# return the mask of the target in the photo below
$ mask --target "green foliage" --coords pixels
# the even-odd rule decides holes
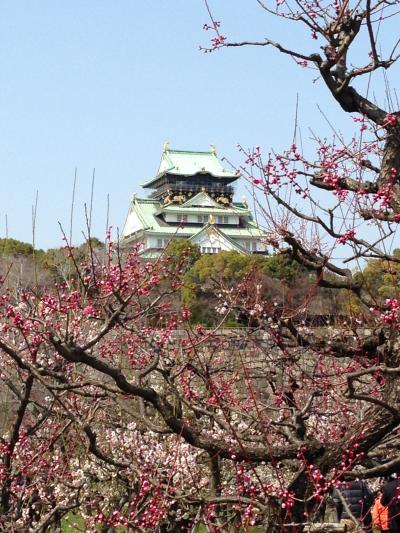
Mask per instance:
[[[60,274],[62,278],[66,272],[74,271],[73,262],[74,262],[78,264],[90,258],[91,253],[95,253],[104,248],[104,243],[94,237],[89,240],[70,250],[66,247],[48,249],[44,256],[42,261],[45,268],[56,274]],[[71,251],[74,258],[74,261],[71,258]]]
[[[34,250],[32,245],[15,239],[9,238],[0,238],[0,255],[23,256],[30,256],[33,254]],[[37,250],[35,253],[41,254],[45,253],[41,250]]]
[[[71,512],[63,518],[62,523],[62,527],[61,529],[62,533],[75,533],[80,531],[84,531],[85,527],[85,523],[84,519],[80,516]]]
[[[61,528],[61,533],[77,533],[87,531],[86,525],[86,521],[79,515],[72,512],[70,512],[62,519]],[[122,533],[127,530],[121,526],[118,526],[112,530],[116,533]],[[101,526],[98,526],[98,531],[101,531]]]
[[[182,302],[191,309],[193,322],[197,322],[207,325],[213,324],[215,320],[216,289],[222,284],[229,287],[234,286],[247,275],[252,274],[267,278],[279,279],[289,284],[293,282],[299,269],[298,265],[287,253],[273,256],[265,256],[256,254],[244,255],[234,251],[225,251],[217,254],[201,255],[184,276],[184,285],[182,289]],[[227,317],[232,326],[237,324],[235,317]]]
[[[373,297],[379,300],[397,296],[400,288],[400,263],[380,259],[378,260],[374,259],[369,261],[366,267],[360,272],[355,274],[356,279],[362,283],[364,287],[371,295]],[[398,258],[400,258],[400,250],[396,249],[393,255]]]
[[[66,247],[50,249],[46,251],[39,249],[34,249],[31,244],[22,242],[15,239],[8,238],[6,239],[0,239],[0,270],[4,276],[6,272],[7,282],[8,286],[30,287],[37,286],[45,287],[57,280],[62,280],[69,279],[75,271],[74,263],[70,256],[70,252]],[[91,238],[90,243],[85,242],[72,250],[75,259],[75,263],[79,264],[89,259],[95,261],[100,251],[104,248],[104,244],[95,238]]]
[[[39,249],[34,249],[32,245],[12,238],[0,238],[0,256],[17,256],[34,257],[38,260],[45,266],[51,266],[67,260],[69,253],[65,247],[50,249],[46,251]],[[73,250],[74,256],[77,262],[81,261],[88,257],[91,248],[93,250],[105,247],[104,244],[98,239],[94,237],[90,239],[90,244],[86,242],[80,245]]]
[[[274,255],[265,257],[265,265],[263,269],[263,272],[273,278],[283,280],[291,284],[294,282],[301,269],[298,263],[293,259],[289,253],[281,253]]]
[[[364,269],[354,273],[354,279],[361,284],[377,304],[382,305],[385,299],[394,297],[398,298],[400,295],[400,263],[393,261],[378,259],[370,259]],[[352,291],[347,294],[346,304],[348,311],[352,314],[356,314],[362,312],[364,307],[360,299]],[[400,259],[400,250],[396,249],[393,253],[395,257]]]
[[[166,248],[165,252],[170,258],[170,264],[172,268],[178,267],[184,272],[191,268],[201,256],[201,254],[198,246],[193,244],[189,241],[185,239],[175,239],[170,242]]]
[[[282,280],[292,283],[299,269],[298,264],[287,254],[283,254],[271,256],[256,255],[244,255],[234,251],[225,251],[217,254],[202,255],[194,264],[185,276],[185,286],[183,292],[183,300],[185,304],[192,300],[191,292],[199,285],[201,285],[208,281],[222,281],[229,284],[242,280],[244,276],[250,272],[259,272],[273,278]]]

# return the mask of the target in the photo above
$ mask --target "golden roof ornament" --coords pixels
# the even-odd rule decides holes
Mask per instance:
[[[213,144],[210,145],[211,151],[211,153],[215,155],[216,155],[216,146]]]
[[[163,145],[163,153],[165,153],[168,149],[169,151],[169,143],[170,145],[169,141],[166,141]]]
[[[222,196],[217,197],[216,200],[217,202],[222,204],[227,205],[229,204],[229,199],[226,197],[222,195]]]
[[[214,216],[211,214],[209,214],[208,223],[212,225],[214,225],[216,221]]]

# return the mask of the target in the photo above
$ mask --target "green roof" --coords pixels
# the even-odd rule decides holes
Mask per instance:
[[[236,214],[241,216],[245,216],[250,213],[249,208],[233,207],[222,207],[207,206],[203,207],[199,206],[194,207],[188,206],[187,207],[174,204],[166,206],[161,206],[158,212],[181,213],[188,213],[201,214],[205,212],[212,214],[225,214],[223,215]]]
[[[200,231],[199,226],[191,226],[187,225],[179,226],[171,226],[160,218],[155,216],[160,210],[161,206],[159,201],[155,199],[140,199],[135,197],[132,201],[130,209],[124,229],[122,233],[122,239],[128,239],[139,232],[144,232],[153,235],[165,235],[185,237],[189,238]],[[261,237],[264,233],[258,226],[248,213],[240,213],[243,221],[246,223],[246,227],[239,228],[234,226],[231,227],[225,226],[220,230],[223,234],[231,238]],[[130,231],[130,216],[136,215],[142,226],[141,228],[133,225],[135,231]],[[239,214],[238,210],[234,208],[222,208],[220,211],[226,214],[229,212]],[[192,212],[204,212],[199,210],[203,208],[194,208]]]
[[[141,253],[140,252],[140,257],[145,260],[155,260],[159,258],[162,253],[160,250],[147,250]]]
[[[200,173],[209,174],[217,178],[239,178],[236,172],[229,171],[223,167],[216,155],[215,150],[203,152],[201,151],[187,151],[166,149],[162,155],[158,172],[155,178],[143,184],[143,187],[148,187],[162,175],[170,173],[175,175],[188,176],[192,176]]]

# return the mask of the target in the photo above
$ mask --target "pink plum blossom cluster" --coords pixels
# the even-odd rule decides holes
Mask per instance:
[[[399,314],[400,310],[400,300],[397,298],[389,298],[385,300],[385,306],[386,308],[382,314],[381,310],[375,306],[370,308],[370,311],[374,314],[378,315],[380,321],[385,324],[393,328],[398,329],[400,326]]]

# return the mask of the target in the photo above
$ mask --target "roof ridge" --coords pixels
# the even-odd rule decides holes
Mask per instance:
[[[195,150],[181,150],[169,149],[164,152],[166,153],[179,153],[198,154],[209,154],[216,155],[214,151],[208,150],[209,151]]]
[[[146,220],[145,214],[143,212],[140,206],[137,202],[137,199],[135,199],[133,203],[135,203],[137,204],[136,211],[137,215],[143,226],[143,230],[149,229],[151,227]]]
[[[136,198],[136,202],[147,203],[156,203],[160,204],[160,201],[158,199],[154,198],[150,198],[146,197],[147,198]]]

